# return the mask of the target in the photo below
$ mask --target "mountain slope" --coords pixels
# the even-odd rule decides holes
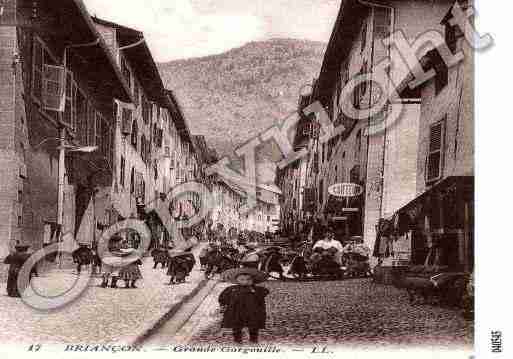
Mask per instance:
[[[206,57],[174,61],[160,64],[159,66],[165,85],[174,91],[183,109],[187,120],[193,133],[205,135],[208,143],[216,148],[220,154],[228,154],[239,144],[257,134],[296,109],[300,87],[311,82],[319,73],[325,48],[323,43],[289,39],[274,39],[266,41],[253,42],[221,54]]]

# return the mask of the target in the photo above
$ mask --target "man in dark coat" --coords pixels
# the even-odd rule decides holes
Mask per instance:
[[[78,248],[72,252],[72,256],[73,260],[77,265],[77,273],[80,274],[82,265],[87,265],[91,264],[93,257],[92,251],[91,250],[88,246],[87,244],[80,243]]]
[[[266,310],[265,297],[269,294],[269,290],[263,287],[254,285],[254,278],[250,273],[245,273],[248,269],[241,269],[239,274],[235,277],[236,284],[225,289],[219,296],[219,301],[224,313],[222,324],[222,328],[232,328],[234,340],[238,344],[242,343],[242,328],[248,328],[249,332],[250,342],[257,343],[258,339],[259,330],[265,328],[266,318]]]
[[[29,259],[31,255],[27,251],[29,246],[16,245],[15,249],[17,250],[15,252],[7,256],[5,260],[4,259],[4,264],[9,264],[8,276],[7,287],[7,292],[8,296],[13,297],[21,297],[18,287],[17,283],[19,274],[23,265]],[[33,271],[31,271],[31,277]]]

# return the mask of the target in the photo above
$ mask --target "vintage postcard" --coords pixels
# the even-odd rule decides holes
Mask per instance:
[[[270,356],[468,358],[475,356],[475,203],[474,79],[476,58],[493,45],[492,35],[477,29],[475,3],[463,0],[108,0],[0,0],[0,218],[0,351],[10,357],[17,355],[91,356],[108,354],[161,356],[248,355]],[[498,358],[503,354],[503,327],[490,330],[482,351]]]

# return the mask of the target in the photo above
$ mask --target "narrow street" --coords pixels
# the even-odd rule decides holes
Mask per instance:
[[[100,287],[101,278],[93,277],[88,288],[78,299],[59,309],[51,312],[38,311],[26,305],[18,298],[13,298],[0,294],[0,304],[3,309],[0,315],[0,325],[3,329],[0,333],[0,343],[14,343],[18,345],[63,343],[72,344],[87,342],[102,344],[125,342],[142,331],[145,326],[159,319],[176,304],[192,291],[204,277],[198,266],[194,268],[184,284],[168,286],[169,279],[164,268],[153,269],[153,261],[151,257],[143,258],[141,270],[143,278],[137,282],[137,289],[125,288],[122,280],[117,289]],[[75,267],[68,261],[61,269],[55,268],[33,279],[33,288],[44,296],[55,296],[68,290],[77,278]],[[1,283],[4,288],[6,283]]]
[[[313,282],[285,282],[271,281],[264,284],[271,292],[267,300],[268,317],[267,329],[261,332],[261,343],[268,343],[285,345],[334,344],[345,346],[405,346],[470,347],[473,341],[473,324],[464,320],[457,311],[428,305],[410,305],[406,294],[393,287],[375,284],[369,279],[354,279],[356,280]],[[210,343],[223,344],[231,344],[231,333],[229,329],[220,329],[221,314],[217,311],[217,296],[228,284],[220,283],[204,301],[196,312],[175,336],[174,342],[202,345]],[[169,334],[162,330],[149,340],[150,344],[169,344],[170,340]]]

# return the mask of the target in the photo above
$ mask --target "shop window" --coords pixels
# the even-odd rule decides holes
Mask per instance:
[[[426,172],[426,183],[431,183],[438,180],[442,178],[443,162],[443,151],[444,147],[445,127],[445,119],[430,126],[429,149],[427,157]]]

